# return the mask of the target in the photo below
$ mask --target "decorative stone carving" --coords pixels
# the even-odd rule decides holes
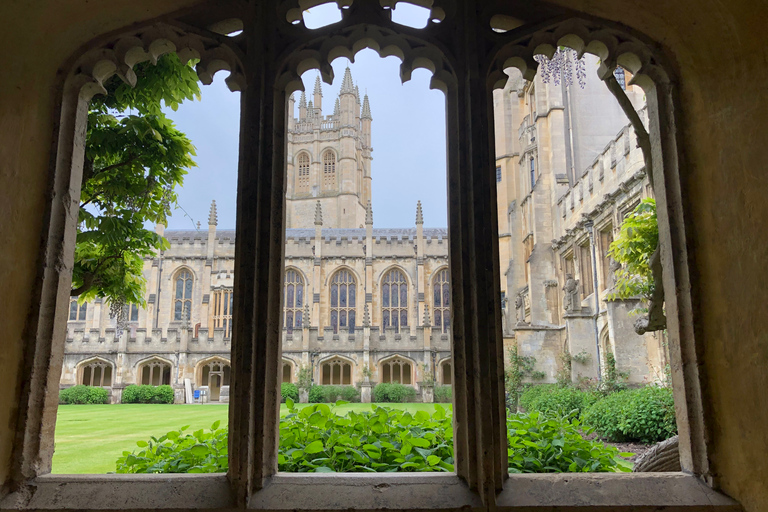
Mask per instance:
[[[573,274],[566,274],[566,278],[565,285],[563,289],[565,293],[564,296],[564,308],[566,312],[571,312],[580,310],[579,289],[579,280],[574,279]]]

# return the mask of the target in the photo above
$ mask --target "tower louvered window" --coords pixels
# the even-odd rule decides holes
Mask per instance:
[[[450,324],[450,297],[449,274],[448,269],[442,269],[436,275],[434,279],[433,288],[434,327],[444,333],[448,331]]]
[[[407,327],[408,323],[408,316],[407,312],[408,304],[408,286],[404,273],[398,269],[393,269],[386,273],[382,281],[382,324],[383,328],[394,327],[395,332],[399,333],[401,329]]]
[[[298,177],[297,188],[299,192],[308,192],[310,188],[310,159],[308,153],[301,153],[298,157],[297,161],[298,173]]]
[[[284,323],[288,334],[292,333],[294,328],[298,329],[302,329],[302,309],[304,306],[304,281],[302,276],[296,270],[290,269],[285,273],[284,292]]]
[[[330,296],[331,310],[330,315],[332,328],[334,333],[338,333],[339,328],[348,328],[350,333],[354,333],[355,325],[356,287],[356,281],[354,276],[349,270],[341,270],[334,275],[331,283]]]
[[[323,154],[323,190],[334,190],[336,187],[336,157],[334,152],[329,150]]]

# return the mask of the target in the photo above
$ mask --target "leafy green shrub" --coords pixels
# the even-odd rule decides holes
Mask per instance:
[[[406,411],[373,405],[370,411],[359,413],[352,411],[341,417],[327,403],[298,407],[292,399],[287,399],[288,414],[280,420],[278,456],[278,470],[289,472],[350,472],[437,471],[454,471],[452,409],[436,405],[433,415],[423,411],[412,414]],[[583,425],[574,417],[553,419],[538,413],[510,415],[507,420],[509,472],[535,472],[628,471],[627,467],[617,463],[617,456],[629,456],[600,442],[586,440],[582,435]],[[187,427],[147,441],[138,441],[139,453],[124,452],[117,462],[117,473],[227,472],[227,431],[216,421],[209,431],[199,430],[191,434],[185,433]],[[339,401],[336,406],[347,402]]]
[[[172,404],[174,401],[174,393],[173,388],[169,385],[154,386],[148,385],[130,385],[123,389],[121,403],[141,403],[150,404],[154,403],[165,404]]]
[[[413,387],[398,383],[380,383],[373,388],[372,393],[372,398],[374,402],[381,403],[407,403],[415,401],[416,391]]]
[[[618,464],[617,457],[634,455],[629,453],[619,453],[617,449],[599,442],[585,439],[581,432],[590,433],[589,429],[585,430],[575,415],[556,419],[537,412],[528,414],[522,413],[507,416],[508,455],[508,469],[510,473],[592,472],[630,471],[629,467]]]
[[[318,385],[310,387],[308,398],[309,403],[334,403],[339,400],[351,402],[360,402],[360,391],[353,386]]]
[[[539,385],[529,387],[521,396],[520,404],[528,412],[540,412],[549,416],[566,416],[573,412],[579,417],[586,409],[600,399],[600,395],[594,392],[587,392],[578,390],[572,387],[562,387],[555,385]]]
[[[285,403],[287,398],[289,398],[297,402],[299,398],[299,392],[298,388],[295,384],[283,382],[281,385],[281,403]]]
[[[220,428],[220,421],[216,421],[207,432],[201,429],[190,434],[185,434],[188,425],[176,431],[172,431],[159,438],[152,437],[149,441],[137,441],[137,447],[144,448],[137,453],[124,451],[122,455],[116,462],[116,473],[205,473],[226,472],[228,467],[228,432],[226,428]]]
[[[60,391],[59,400],[61,404],[107,404],[109,401],[109,394],[107,390],[100,387],[81,385],[77,385]]]
[[[613,442],[635,441],[649,443],[665,440],[677,433],[674,408],[674,402],[671,389],[653,386],[647,386],[639,389],[622,391],[607,396],[590,407],[584,414],[584,422],[593,427],[600,435]]]
[[[445,386],[435,386],[434,391],[434,399],[436,403],[452,403],[452,386],[447,385]]]

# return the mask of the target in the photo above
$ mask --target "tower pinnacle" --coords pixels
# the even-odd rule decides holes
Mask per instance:
[[[421,202],[420,199],[417,203],[416,218],[416,224],[422,224],[422,226],[424,222],[423,219],[423,215]]]
[[[315,217],[314,224],[317,226],[322,226],[323,223],[322,214],[321,202],[318,200],[316,204]]]
[[[373,225],[373,221],[372,204],[370,200],[367,202],[366,209],[366,218],[365,223],[368,224]]]
[[[313,94],[318,95],[322,95],[322,91],[320,78],[321,77],[317,76],[315,81]]]
[[[333,114],[334,116],[338,116],[340,113],[340,103],[338,98],[336,98]]]
[[[369,101],[367,93],[364,97],[364,99],[362,109],[362,113],[361,118],[363,119],[367,119],[372,120],[372,118]]]
[[[307,105],[305,92],[303,91],[302,90],[299,103],[299,107],[302,108],[306,108]]]
[[[354,86],[351,74],[350,68],[348,66],[345,71],[340,91],[340,94],[348,94],[346,93],[354,94]]]
[[[213,200],[210,207],[209,216],[208,222],[209,226],[216,226],[218,222],[217,215],[216,201],[214,200]]]

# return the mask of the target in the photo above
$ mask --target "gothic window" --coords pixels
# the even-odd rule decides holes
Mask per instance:
[[[288,334],[292,333],[294,328],[298,329],[302,329],[302,313],[304,305],[304,282],[303,278],[299,272],[293,269],[288,269],[285,274],[284,289],[284,324]]]
[[[327,150],[323,155],[323,190],[334,190],[336,187],[336,158],[335,153],[331,150]]]
[[[356,281],[354,275],[348,270],[343,269],[336,273],[331,281],[330,294],[330,319],[334,334],[338,333],[339,328],[348,328],[350,333],[353,333],[355,328],[356,288]]]
[[[412,364],[408,361],[398,357],[395,357],[382,363],[380,373],[382,383],[397,383],[409,385],[413,383],[412,374]]]
[[[154,359],[143,364],[139,367],[138,378],[139,384],[156,386],[163,385],[171,385],[171,366],[162,360]]]
[[[76,297],[70,299],[69,321],[85,321],[87,312],[87,304],[85,301],[82,305],[78,305],[78,301]]]
[[[192,300],[192,292],[193,280],[191,272],[187,270],[182,270],[177,275],[175,282],[174,311],[174,321],[188,320],[191,318]]]
[[[297,159],[297,178],[298,176],[297,190],[301,192],[308,192],[310,187],[310,160],[309,156],[306,152],[302,152]]]
[[[440,365],[441,381],[441,385],[452,385],[452,362],[450,360],[442,362]]]
[[[579,246],[579,261],[580,279],[582,291],[582,298],[586,298],[594,292],[594,286],[592,266],[590,246],[589,241],[583,245]]]
[[[397,269],[392,269],[386,273],[382,281],[382,326],[385,330],[388,327],[394,327],[395,332],[399,333],[401,328],[407,327],[408,323],[408,285],[405,276],[401,270]]]
[[[232,328],[233,291],[232,289],[227,288],[214,291],[213,300],[213,327],[223,329],[225,338],[231,338]]]
[[[434,327],[444,334],[448,331],[450,324],[450,295],[449,272],[447,267],[437,272],[433,284],[433,315]]]
[[[611,281],[611,257],[609,256],[610,246],[613,241],[613,230],[611,225],[609,225],[599,232],[599,236],[601,259],[602,280],[600,284],[600,290],[605,290],[609,285]]]
[[[112,365],[104,361],[98,361],[98,360],[89,363],[81,367],[81,375],[80,384],[88,386],[110,386],[112,382]]]
[[[138,314],[139,310],[138,305],[134,304],[125,304],[124,309],[125,319],[129,322],[138,322]]]
[[[322,362],[320,380],[322,385],[351,385],[352,381],[351,372],[352,367],[350,363],[340,358],[334,358],[323,363]]]
[[[535,161],[534,157],[531,157],[529,161],[530,169],[530,177],[531,189],[532,191],[534,187],[536,182],[536,176]]]
[[[222,386],[229,386],[231,377],[231,368],[229,363],[223,360],[215,359],[205,364],[204,364],[201,370],[201,380],[199,386],[208,386],[209,401],[219,401]]]
[[[282,378],[281,383],[291,383],[293,379],[293,374],[292,367],[291,363],[284,360],[282,364]]]

